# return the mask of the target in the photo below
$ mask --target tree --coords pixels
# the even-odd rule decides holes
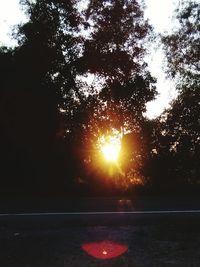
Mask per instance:
[[[143,114],[146,108],[146,103],[154,98],[156,94],[155,80],[150,74],[143,58],[146,51],[144,43],[146,43],[152,32],[152,28],[144,19],[142,6],[136,1],[112,0],[114,1],[90,1],[87,7],[82,13],[83,23],[89,33],[84,40],[82,57],[78,60],[82,71],[86,74],[94,75],[99,82],[98,89],[94,88],[86,100],[87,104],[83,101],[81,110],[85,110],[89,116],[87,121],[84,125],[86,140],[89,138],[94,144],[100,135],[112,133],[113,129],[121,131],[125,136],[127,132],[132,132],[132,137],[137,135],[140,136],[140,143],[143,143],[142,131],[145,121]],[[131,162],[136,156],[135,150],[126,160]],[[88,146],[88,141],[83,142]],[[142,152],[139,149],[138,154]],[[90,147],[94,147],[91,143]]]
[[[19,187],[24,187],[38,191],[47,189],[47,190],[62,186],[60,183],[60,178],[65,175],[65,162],[62,166],[63,150],[59,145],[59,141],[57,137],[60,118],[58,107],[59,103],[63,101],[62,90],[69,91],[74,85],[74,73],[73,66],[70,65],[77,53],[74,48],[74,41],[69,31],[64,35],[60,34],[65,30],[75,27],[75,17],[73,21],[73,11],[70,7],[70,3],[58,3],[54,6],[53,2],[45,1],[37,1],[33,3],[29,1],[22,1],[22,4],[26,5],[28,14],[30,18],[28,23],[19,26],[19,31],[16,37],[19,42],[19,46],[12,51],[2,50],[1,53],[1,117],[3,128],[1,143],[2,147],[1,154],[2,161],[6,167],[3,177],[8,177],[7,185],[11,187],[14,184]],[[63,12],[65,15],[65,23],[61,20]],[[55,176],[59,177],[55,183]],[[66,51],[63,51],[62,46],[64,46]],[[61,14],[57,14],[59,9]],[[61,158],[60,163],[57,158]]]
[[[89,115],[91,121],[93,116],[92,126],[94,129],[94,124],[104,125],[108,127],[114,127],[119,129],[123,128],[130,132],[139,127],[140,121],[143,120],[143,113],[146,109],[146,103],[154,98],[156,94],[155,80],[150,74],[144,60],[144,56],[146,52],[145,44],[152,33],[152,29],[146,20],[144,20],[142,6],[136,1],[118,0],[106,1],[89,1],[87,7],[78,12],[81,18],[79,26],[81,30],[77,35],[79,36],[81,51],[77,59],[76,64],[78,71],[82,72],[82,76],[93,77],[97,81],[92,86],[76,80],[78,91],[71,90],[69,95],[66,94],[62,109],[68,112],[73,110],[73,105],[75,101],[82,111],[81,104]],[[79,111],[75,104],[73,113]],[[72,115],[72,120],[78,116]],[[89,126],[89,119],[86,125]]]
[[[164,45],[164,48],[167,60],[168,67],[167,71],[169,75],[173,77],[177,75],[179,79],[187,78],[190,77],[195,79],[199,77],[200,68],[199,59],[200,39],[199,35],[200,27],[200,6],[198,2],[192,1],[182,1],[180,6],[178,10],[176,10],[177,14],[176,19],[177,17],[178,26],[176,30],[170,35],[162,37],[162,41]]]
[[[166,54],[168,67],[167,72],[171,77],[176,77],[177,85],[177,89],[179,93],[178,97],[172,102],[171,107],[163,115],[163,125],[162,130],[165,141],[165,148],[172,157],[173,155],[174,165],[172,168],[172,173],[183,183],[197,184],[199,180],[199,168],[197,163],[199,160],[199,145],[200,100],[199,89],[200,79],[200,67],[199,62],[200,36],[199,38],[200,25],[199,21],[200,15],[200,7],[199,3],[192,2],[188,3],[183,2],[178,11],[177,16],[179,27],[173,34],[162,38]]]
[[[123,127],[131,125],[131,121],[135,124],[142,118],[142,114],[145,110],[145,104],[155,97],[155,81],[151,76],[143,59],[145,52],[145,45],[143,44],[147,39],[152,31],[148,22],[144,20],[142,8],[137,1],[117,0],[109,1],[105,0],[103,1],[90,1],[88,7],[85,12],[85,21],[90,32],[89,38],[85,40],[82,60],[84,61],[83,68],[87,71],[94,74],[100,78],[103,78],[104,82],[100,92],[100,97],[104,103],[107,102],[107,111],[110,107],[111,117],[113,112],[117,121]]]
[[[88,159],[88,147],[93,146],[100,134],[107,132],[114,128],[118,130],[140,133],[145,122],[143,115],[146,103],[154,98],[156,93],[155,80],[151,76],[143,58],[145,54],[145,43],[152,32],[151,28],[143,16],[143,9],[138,2],[133,0],[89,1],[85,9],[79,8],[80,1],[73,0],[69,1],[45,0],[30,1],[24,0],[22,3],[29,17],[29,21],[25,24],[19,26],[19,30],[16,36],[19,41],[19,46],[11,52],[14,63],[14,70],[12,71],[13,81],[10,86],[18,97],[17,104],[21,126],[17,126],[13,132],[13,136],[19,130],[20,139],[26,148],[31,145],[30,150],[34,151],[34,161],[37,154],[42,155],[40,161],[41,163],[51,150],[66,165],[70,176],[78,176],[85,167],[85,163]],[[92,85],[83,81],[84,77],[93,76],[97,82]],[[53,156],[50,161],[60,165]],[[58,168],[51,172],[52,178]],[[40,153],[43,146],[45,153]],[[79,164],[81,171],[76,171]],[[29,128],[28,133],[24,134]]]

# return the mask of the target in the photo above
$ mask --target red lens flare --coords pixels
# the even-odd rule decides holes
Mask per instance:
[[[101,242],[97,242],[87,243],[82,245],[82,249],[88,254],[93,257],[99,259],[109,259],[117,257],[123,254],[128,250],[128,247],[129,246],[110,241],[103,241]]]

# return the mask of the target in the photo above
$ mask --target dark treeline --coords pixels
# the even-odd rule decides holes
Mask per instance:
[[[35,1],[23,0],[21,3],[29,18],[28,22],[19,26],[15,37],[18,41],[18,46],[12,49],[4,47],[0,47],[0,159],[1,165],[0,174],[1,192],[68,194],[94,194],[101,193],[110,194],[139,188],[148,192],[178,190],[190,187],[198,188],[200,173],[199,161],[200,157],[200,97],[199,93],[200,69],[199,60],[200,42],[199,37],[200,25],[199,21],[200,11],[199,4],[183,2],[177,11],[178,28],[173,34],[159,37],[154,34],[153,29],[143,15],[144,7],[138,1],[126,0],[89,0],[86,6],[84,1],[40,0]],[[177,82],[178,97],[171,103],[171,107],[155,120],[149,120],[143,115],[146,110],[146,103],[156,98],[156,79],[152,77],[144,60],[148,45],[157,38],[162,43],[167,59],[166,73]],[[113,177],[109,177],[109,166],[98,164],[99,152],[96,144],[100,135],[112,133],[114,130],[122,133],[122,146],[120,171],[114,173]]]

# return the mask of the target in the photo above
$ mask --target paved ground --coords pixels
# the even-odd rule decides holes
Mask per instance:
[[[105,219],[103,222],[99,219],[98,223],[93,224],[91,219],[86,225],[82,223],[73,225],[69,224],[67,219],[55,215],[44,219],[43,217],[17,217],[1,218],[0,223],[0,266],[7,267],[57,267],[102,266],[139,267],[180,266],[184,267],[193,266],[200,267],[200,216],[193,214],[183,214],[179,215],[167,215],[163,216],[157,215],[144,216],[118,224],[115,217],[112,224],[106,225]],[[128,245],[128,251],[120,257],[104,260],[95,259],[82,250],[82,245],[89,242],[110,241]]]
[[[133,267],[157,267],[162,266],[200,267],[200,213],[179,212],[167,213],[131,213],[135,211],[151,211],[151,207],[154,211],[165,210],[184,210],[193,209],[197,210],[199,207],[199,201],[194,199],[181,198],[177,199],[170,198],[170,200],[157,198],[151,199],[141,200],[111,199],[99,199],[95,201],[91,199],[80,202],[77,201],[73,206],[73,201],[46,202],[47,205],[32,202],[32,208],[28,202],[24,206],[19,204],[20,202],[11,203],[1,202],[1,212],[12,214],[0,216],[0,267],[77,267],[81,266],[94,267],[100,266]],[[100,260],[88,255],[82,248],[82,244],[102,241],[110,241],[116,243],[120,243],[128,246],[127,252],[120,256],[112,259]],[[81,211],[99,211],[95,214],[73,214],[82,206]],[[27,211],[33,212],[57,212],[57,214],[32,214],[26,215]],[[120,211],[120,213],[108,213],[102,214],[101,211]],[[13,215],[16,212],[22,212],[22,215]],[[63,214],[63,212],[72,212],[72,214]]]

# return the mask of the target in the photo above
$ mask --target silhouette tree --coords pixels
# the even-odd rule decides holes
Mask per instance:
[[[178,75],[178,79],[186,79],[190,77],[196,79],[196,74],[198,78],[199,76],[200,67],[199,62],[199,42],[200,13],[199,11],[200,7],[199,3],[194,1],[182,1],[180,6],[178,10],[176,10],[177,14],[176,19],[177,17],[178,26],[176,30],[170,35],[162,37],[162,41],[164,45],[164,48],[167,60],[168,68],[167,70],[169,75],[173,77]]]
[[[74,86],[74,73],[73,66],[70,65],[77,53],[73,47],[74,41],[69,32],[63,36],[62,33],[71,27],[75,27],[75,17],[73,21],[73,12],[70,3],[60,4],[55,5],[47,1],[37,1],[34,3],[27,1],[22,1],[22,4],[26,5],[28,14],[30,19],[28,23],[19,26],[19,30],[16,37],[19,41],[19,46],[10,52],[2,48],[1,55],[1,119],[4,130],[2,134],[1,144],[4,148],[1,154],[5,167],[4,173],[10,178],[6,181],[7,186],[17,185],[36,190],[53,189],[60,185],[59,177],[64,175],[63,150],[59,144],[58,136],[60,116],[58,110],[58,105],[63,99],[63,90],[68,91]],[[65,13],[65,22],[58,13],[59,9],[61,14]],[[56,182],[54,177],[58,177]],[[63,50],[65,46],[65,54]]]
[[[162,39],[167,58],[168,67],[167,72],[171,77],[176,77],[177,87],[179,94],[177,98],[172,102],[171,107],[163,115],[163,125],[162,129],[165,146],[174,162],[171,166],[171,172],[172,176],[176,176],[180,183],[185,184],[196,184],[199,180],[199,169],[198,165],[199,157],[199,137],[200,105],[199,85],[200,79],[199,51],[200,37],[199,38],[200,25],[199,21],[200,15],[200,7],[199,3],[192,2],[188,3],[183,2],[183,4],[177,12],[177,17],[179,25],[172,35],[162,37]]]
[[[114,0],[112,1],[90,1],[85,12],[84,21],[90,33],[89,37],[85,40],[84,45],[83,57],[79,60],[83,62],[83,69],[94,74],[98,77],[103,79],[104,83],[100,92],[100,97],[104,103],[107,102],[107,109],[111,111],[110,121],[113,112],[117,122],[122,126],[127,124],[128,119],[130,124],[131,120],[135,125],[142,115],[145,110],[145,104],[155,97],[155,86],[153,86],[154,80],[148,71],[143,58],[145,54],[145,47],[144,43],[149,36],[152,30],[147,21],[144,20],[142,7],[136,1]]]
[[[80,109],[77,110],[79,118],[81,109],[82,119],[85,109],[87,121],[83,126],[82,132],[86,132],[82,146],[93,147],[100,135],[107,134],[115,129],[121,132],[125,135],[128,132],[136,133],[130,136],[140,136],[141,145],[143,141],[142,132],[142,128],[145,123],[143,113],[146,109],[146,103],[154,98],[156,94],[155,81],[148,71],[147,66],[144,61],[144,56],[146,52],[145,45],[152,33],[152,29],[143,16],[143,10],[137,1],[128,1],[115,0],[111,1],[89,1],[88,5],[82,12],[83,24],[86,29],[88,34],[84,37],[82,57],[78,61],[80,67],[85,75],[95,77],[96,81],[92,88],[87,89],[89,96],[80,105]],[[133,153],[126,153],[126,160],[131,162],[136,156],[135,150]],[[142,152],[139,149],[138,154]]]
[[[71,90],[68,95],[65,93],[65,99],[62,108],[67,114],[74,109],[73,114],[80,111],[76,106],[79,106],[82,116],[77,116],[73,115],[72,118],[83,117],[83,111],[86,110],[87,116],[93,114],[92,126],[94,130],[94,124],[105,125],[108,129],[113,123],[113,127],[123,128],[128,127],[132,130],[139,124],[143,117],[142,113],[145,111],[147,102],[153,99],[156,95],[155,80],[150,74],[143,58],[146,52],[145,44],[151,36],[152,30],[148,23],[143,17],[143,10],[137,1],[114,1],[89,1],[86,7],[79,10],[80,19],[79,24],[80,32],[75,34],[79,36],[81,51],[76,62],[77,71],[80,71],[84,77],[92,76],[95,81],[91,86],[79,80],[75,82],[79,90]]]
[[[151,76],[144,61],[146,50],[145,44],[153,31],[143,16],[143,9],[137,1],[128,0],[96,1],[89,1],[85,9],[81,7],[81,1],[73,0],[69,1],[43,0],[32,1],[24,0],[20,2],[25,9],[29,18],[29,22],[19,26],[16,37],[20,45],[12,51],[1,51],[1,57],[5,60],[8,67],[1,73],[6,73],[2,88],[4,105],[2,107],[3,111],[13,115],[2,115],[2,120],[10,124],[4,127],[9,134],[9,143],[11,138],[17,147],[16,152],[23,156],[19,161],[20,169],[18,173],[22,172],[25,160],[29,162],[23,178],[25,182],[27,176],[32,176],[32,183],[41,183],[43,188],[49,183],[53,188],[55,183],[54,176],[63,176],[63,180],[68,170],[68,177],[78,177],[87,165],[89,152],[99,136],[113,128],[123,131],[142,133],[142,128],[145,123],[143,116],[146,103],[155,97],[156,91],[154,84],[155,80]],[[96,83],[90,85],[88,80],[84,81],[87,76],[95,78]],[[12,106],[8,109],[10,99],[13,99]],[[19,144],[23,151],[19,152]],[[26,157],[29,152],[30,160]],[[1,66],[3,70],[4,62]]]

